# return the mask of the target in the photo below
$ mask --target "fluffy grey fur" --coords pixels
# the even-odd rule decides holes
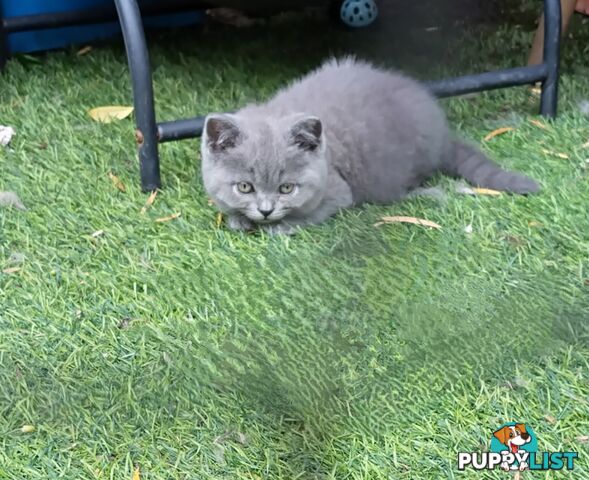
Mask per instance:
[[[265,104],[247,106],[235,114],[211,114],[206,118],[202,142],[202,172],[205,188],[215,202],[228,216],[228,224],[232,229],[248,230],[258,228],[274,233],[291,233],[299,226],[322,222],[343,208],[364,203],[389,203],[402,198],[437,171],[464,178],[478,186],[524,194],[538,191],[538,184],[524,175],[502,170],[474,147],[454,138],[450,132],[443,111],[425,88],[407,77],[351,59],[330,62],[281,91]]]

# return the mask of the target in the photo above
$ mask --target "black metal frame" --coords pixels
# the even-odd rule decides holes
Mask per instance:
[[[545,34],[543,50],[543,60],[541,64],[473,75],[458,77],[453,79],[436,81],[428,84],[432,91],[439,97],[446,97],[493,89],[529,84],[542,81],[540,108],[540,113],[550,118],[555,118],[557,111],[561,32],[562,28],[561,21],[562,14],[559,0],[544,0],[544,24]]]
[[[157,123],[155,115],[152,78],[148,52],[140,11],[137,0],[115,0],[116,10],[122,28],[132,80],[136,121],[136,140],[139,152],[141,184],[144,191],[152,191],[161,187],[158,147],[159,143],[201,136],[205,117],[201,117]],[[544,0],[545,38],[542,64],[471,75],[427,83],[433,93],[440,97],[445,97],[487,90],[542,82],[540,114],[554,118],[557,110],[561,28],[561,9],[559,0]],[[10,18],[5,19],[0,15],[0,68],[7,57],[6,35],[13,32],[35,29],[52,28],[85,23],[102,23],[114,19],[114,11],[110,9],[94,9],[83,11]],[[143,14],[169,13],[206,7],[206,3],[193,0],[176,1],[168,0],[165,7],[143,8]]]

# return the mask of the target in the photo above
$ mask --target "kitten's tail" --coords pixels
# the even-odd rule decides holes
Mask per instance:
[[[453,139],[444,158],[441,171],[449,175],[462,177],[475,186],[521,194],[527,194],[537,192],[540,188],[537,182],[522,174],[504,170],[488,158],[479,150],[475,147],[461,141]]]

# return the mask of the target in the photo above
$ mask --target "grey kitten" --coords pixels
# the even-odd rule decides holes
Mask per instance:
[[[538,184],[526,176],[501,169],[476,148],[454,138],[449,130],[444,113],[430,93],[422,86],[407,77],[348,58],[340,61],[333,60],[279,92],[265,104],[247,106],[235,114],[210,114],[205,121],[202,142],[202,173],[205,188],[219,208],[227,214],[230,228],[241,230],[260,229],[273,233],[292,233],[299,226],[321,223],[341,209],[364,203],[389,203],[402,198],[437,171],[464,178],[478,186],[524,194],[538,191]]]

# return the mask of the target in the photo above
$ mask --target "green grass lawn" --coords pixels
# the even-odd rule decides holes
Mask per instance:
[[[9,148],[0,148],[0,190],[16,191],[29,210],[0,209],[0,271],[0,298],[0,479],[130,479],[137,466],[143,479],[382,479],[507,478],[505,473],[458,472],[457,452],[487,450],[492,432],[506,421],[524,421],[535,428],[542,451],[579,451],[574,478],[589,479],[589,147],[589,121],[578,111],[577,100],[589,97],[588,26],[579,23],[564,52],[560,115],[556,122],[535,126],[537,103],[526,87],[443,101],[454,126],[508,168],[522,170],[542,182],[543,192],[532,197],[473,197],[456,194],[450,178],[433,179],[447,191],[446,201],[422,197],[389,206],[352,209],[323,225],[288,238],[238,234],[218,226],[199,179],[198,140],[178,142],[161,146],[164,188],[146,214],[140,212],[148,196],[139,189],[132,119],[110,124],[93,123],[86,111],[95,106],[130,103],[130,81],[120,41],[78,57],[76,50],[12,59],[0,79],[0,122],[18,131]],[[165,120],[231,109],[252,99],[263,99],[288,80],[309,70],[326,56],[352,50],[427,78],[524,64],[533,26],[475,27],[455,38],[442,32],[395,34],[326,32],[322,24],[309,21],[251,30],[216,29],[206,34],[194,31],[151,38],[158,119]],[[372,226],[383,214],[423,217],[443,225],[440,231],[410,225]],[[484,134],[502,125],[516,130],[482,143]],[[127,187],[121,193],[108,177],[114,172]],[[160,224],[155,219],[180,212],[180,218]],[[527,474],[521,478],[552,478],[566,474]],[[22,434],[22,425],[35,425],[36,431]]]

